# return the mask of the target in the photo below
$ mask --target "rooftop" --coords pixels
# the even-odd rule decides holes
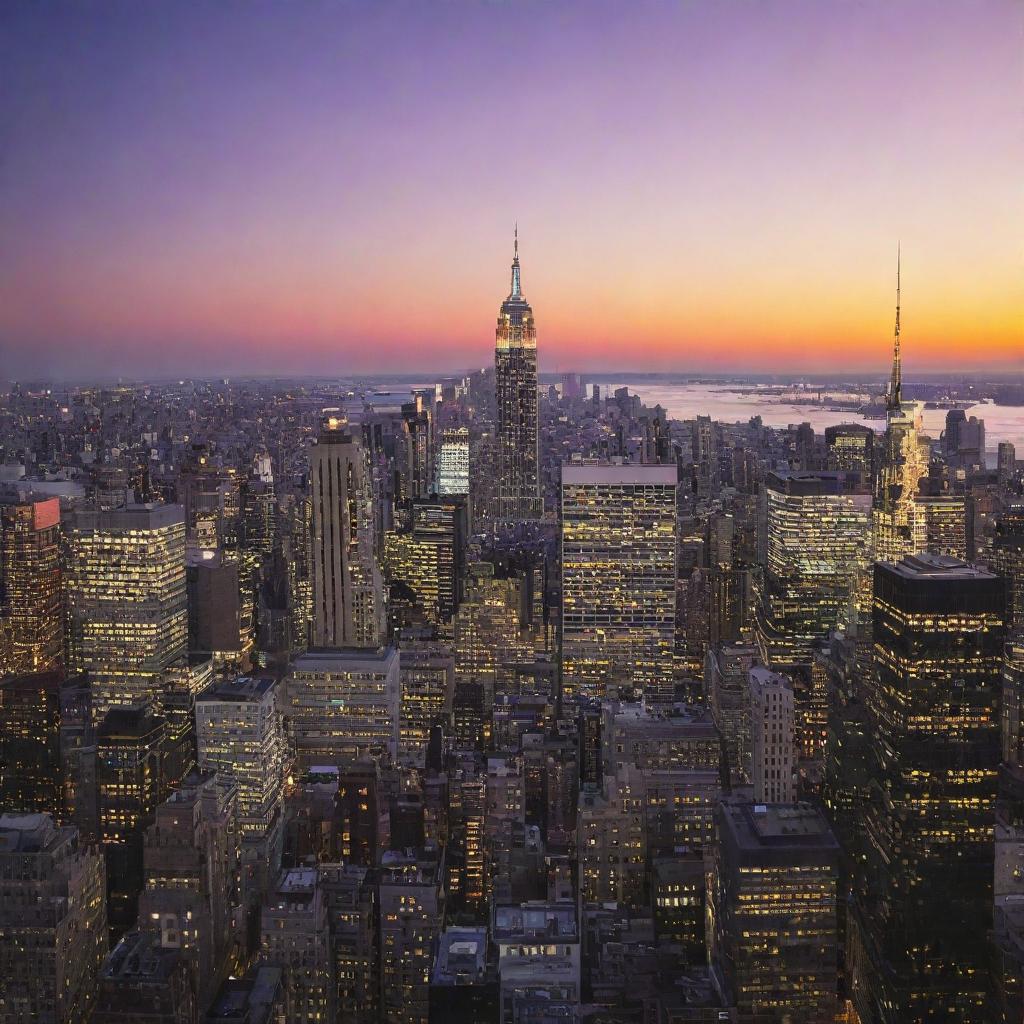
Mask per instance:
[[[882,562],[878,563],[890,571],[908,579],[939,579],[962,580],[995,579],[995,574],[986,570],[972,565],[953,557],[923,552],[907,556],[898,563]]]

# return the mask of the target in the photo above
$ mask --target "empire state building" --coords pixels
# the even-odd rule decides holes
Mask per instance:
[[[521,290],[518,238],[516,234],[510,293],[500,307],[496,328],[495,373],[498,454],[497,519],[504,521],[540,519],[542,513],[538,466],[538,381],[536,335],[533,313]]]

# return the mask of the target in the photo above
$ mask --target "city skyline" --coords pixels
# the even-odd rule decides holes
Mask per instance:
[[[451,371],[490,363],[493,303],[502,290],[517,219],[528,295],[538,314],[540,370],[597,372],[879,372],[889,365],[895,248],[901,242],[907,374],[948,371],[1016,372],[1023,368],[1020,174],[1024,143],[1015,132],[1024,11],[1013,3],[819,5],[790,3],[643,8],[638,18],[613,5],[485,5],[267,8],[251,20],[226,7],[196,4],[147,13],[119,5],[11,9],[0,24],[0,88],[5,157],[0,173],[0,222],[10,243],[0,255],[0,364],[6,377],[366,374],[396,369]]]

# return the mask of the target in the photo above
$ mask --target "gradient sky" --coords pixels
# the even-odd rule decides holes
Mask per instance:
[[[903,250],[903,332],[906,370],[1024,369],[1024,1],[931,0],[511,3],[177,2],[63,3],[10,0],[0,6],[0,375],[320,373],[458,369],[492,362],[496,309],[507,291],[513,221],[519,220],[524,291],[535,309],[542,369],[773,370],[884,369],[891,344],[897,238]]]

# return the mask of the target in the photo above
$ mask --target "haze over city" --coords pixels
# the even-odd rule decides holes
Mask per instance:
[[[541,370],[780,371],[886,371],[890,348],[897,243],[901,244],[907,372],[1020,370],[1023,365],[1021,74],[1024,5],[994,2],[688,4],[635,7],[619,4],[7,5],[0,21],[0,376],[293,374],[465,369],[491,361],[495,295],[507,288],[513,224],[519,222],[524,291],[536,311]]]

